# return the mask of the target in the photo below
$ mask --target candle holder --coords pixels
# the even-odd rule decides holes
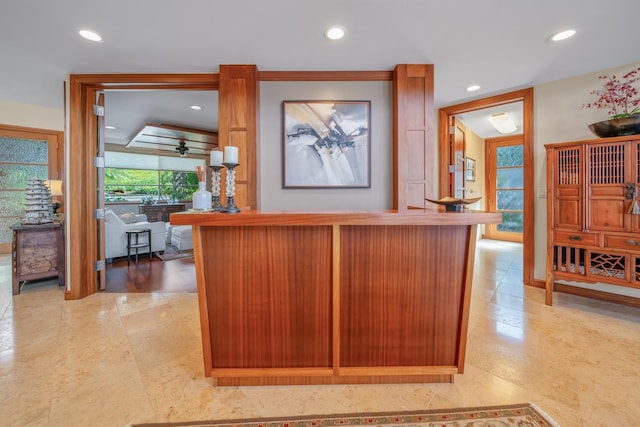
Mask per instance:
[[[236,206],[234,202],[235,188],[235,169],[240,163],[229,163],[223,162],[223,166],[227,167],[226,182],[226,189],[227,203],[226,207],[223,207],[222,212],[231,213],[237,213],[241,210]]]
[[[220,194],[221,186],[220,171],[222,168],[222,166],[210,166],[213,172],[212,173],[212,211],[223,211],[224,207],[220,202]]]

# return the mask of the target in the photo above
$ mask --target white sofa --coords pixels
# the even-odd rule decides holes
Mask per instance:
[[[105,250],[107,259],[119,257],[127,256],[127,238],[126,231],[134,229],[151,229],[151,250],[154,252],[160,252],[166,250],[166,228],[164,222],[148,222],[145,214],[127,214],[123,215],[124,219],[108,208],[105,212]],[[138,252],[140,254],[149,252],[149,247],[141,247]]]

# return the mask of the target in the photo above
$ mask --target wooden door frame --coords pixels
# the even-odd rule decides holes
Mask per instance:
[[[92,114],[97,92],[112,89],[143,90],[156,89],[193,90],[219,90],[219,74],[208,74],[78,74],[70,76],[69,95],[69,124],[68,157],[71,167],[67,168],[67,204],[66,219],[69,233],[67,241],[69,258],[67,287],[64,299],[78,299],[97,292],[97,275],[94,268],[94,262],[98,259],[97,236],[97,223],[93,216],[97,207],[96,194],[97,181],[94,164],[96,144],[97,123]]]
[[[485,108],[521,101],[523,105],[523,135],[524,157],[524,221],[523,244],[523,284],[544,287],[544,282],[537,283],[534,278],[534,169],[533,124],[533,101],[534,91],[532,87],[520,90],[441,108],[438,114],[439,118],[438,141],[439,149],[440,197],[448,196],[448,173],[450,161],[448,153],[449,129],[450,117],[456,115]]]

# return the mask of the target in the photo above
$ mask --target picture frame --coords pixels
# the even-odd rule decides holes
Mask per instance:
[[[283,188],[371,188],[371,101],[318,100],[304,101],[287,101],[282,103],[283,131]]]
[[[473,159],[468,157],[466,158],[465,179],[467,181],[475,181],[476,179],[476,161]]]

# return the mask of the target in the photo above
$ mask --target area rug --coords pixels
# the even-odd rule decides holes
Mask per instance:
[[[487,407],[446,409],[391,413],[349,414],[322,416],[309,416],[262,419],[199,421],[168,423],[134,424],[131,427],[281,427],[328,427],[365,426],[398,427],[402,426],[423,427],[544,427],[561,427],[543,411],[533,404],[526,403],[514,405]]]
[[[168,261],[177,259],[188,258],[193,257],[193,249],[189,250],[180,250],[175,247],[171,245],[167,245],[165,249],[164,253],[155,252],[156,256],[163,261]]]

